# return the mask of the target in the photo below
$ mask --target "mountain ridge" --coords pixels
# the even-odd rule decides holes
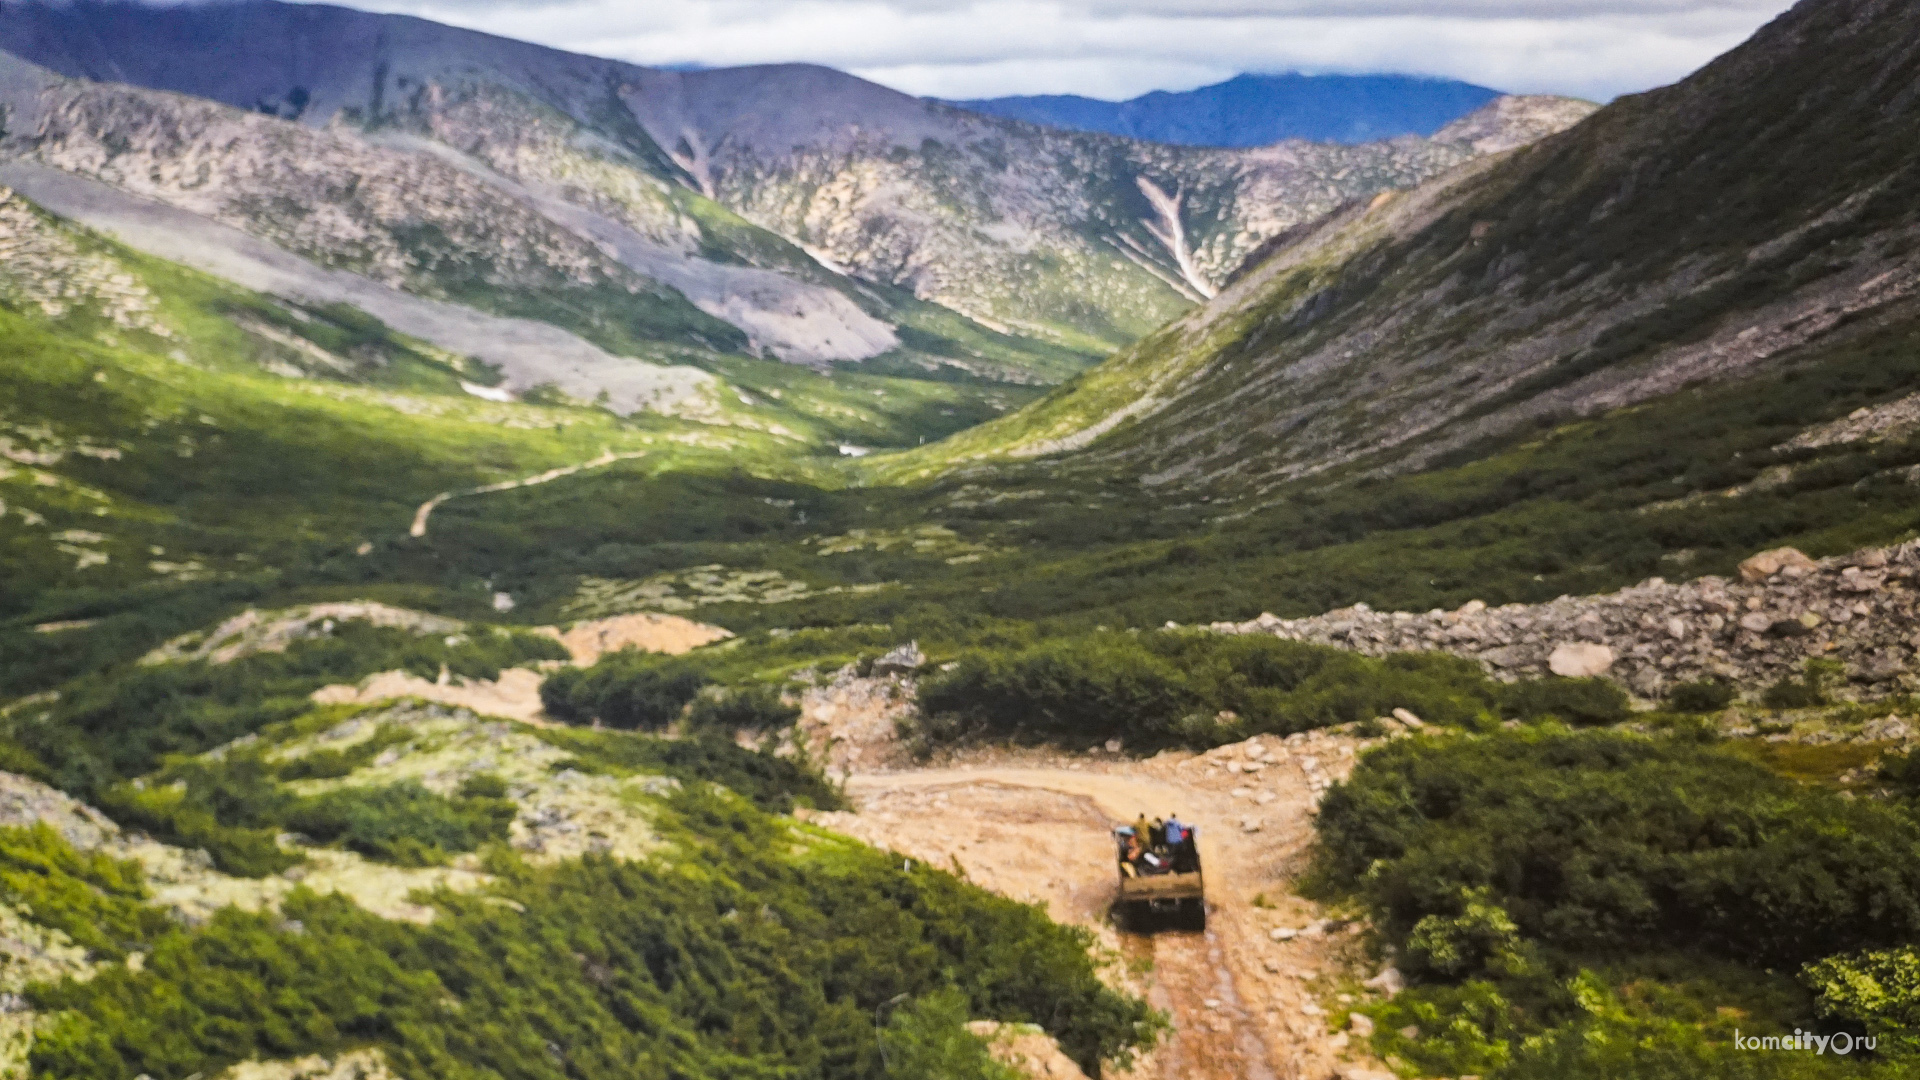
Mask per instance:
[[[890,318],[846,276],[905,290],[997,331],[1078,351],[1089,360],[1127,343],[1209,294],[1245,255],[1272,234],[1351,199],[1416,181],[1480,152],[1470,144],[1405,139],[1356,147],[1292,145],[1249,151],[1199,151],[1041,129],[922,101],[828,69],[797,64],[697,71],[656,70],[563,53],[412,19],[253,0],[234,4],[157,8],[128,3],[10,4],[0,9],[0,47],[69,76],[109,75],[296,120],[311,129],[332,126],[426,137],[520,183],[539,179],[572,201],[624,203],[627,221],[645,233],[692,229],[704,254],[830,285],[878,317]],[[558,176],[513,131],[530,129],[558,135],[570,161]],[[635,191],[635,178],[668,185],[667,204]],[[271,52],[248,51],[248,42],[283,42]],[[722,227],[717,213],[746,219]]]
[[[1901,79],[1920,62],[1920,22],[1878,0],[1802,3],[1740,47],[1677,86],[1623,99],[1575,127],[1504,155],[1477,160],[1409,194],[1354,205],[1288,237],[1221,297],[1020,416],[958,438],[952,457],[1061,455],[1064,467],[1133,472],[1150,484],[1247,492],[1340,467],[1407,470],[1481,440],[1670,394],[1693,381],[1735,378],[1805,345],[1844,339],[1850,325],[1899,315],[1920,271],[1908,254],[1916,224],[1898,195],[1914,183],[1914,156],[1897,135],[1916,121]],[[1845,55],[1819,53],[1814,41],[1846,42]]]
[[[1311,75],[1295,72],[1267,75],[1248,73],[1185,92],[1155,91],[1122,101],[1109,101],[1077,95],[1036,95],[948,101],[960,108],[1044,125],[1180,145],[1241,148],[1269,145],[1291,139],[1352,144],[1410,135],[1431,137],[1441,128],[1502,96],[1499,91],[1456,80],[1402,75]]]

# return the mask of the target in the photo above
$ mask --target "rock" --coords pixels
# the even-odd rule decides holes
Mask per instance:
[[[1739,620],[1739,624],[1743,629],[1757,633],[1764,633],[1772,627],[1774,621],[1771,615],[1760,611],[1754,611],[1745,615]]]
[[[1738,568],[1741,578],[1748,582],[1762,582],[1789,567],[1796,567],[1803,571],[1817,570],[1817,563],[1795,548],[1784,547],[1761,552],[1740,563]]]
[[[1291,940],[1299,935],[1299,931],[1294,928],[1275,928],[1269,932],[1270,939],[1277,942]]]
[[[1406,985],[1404,977],[1394,965],[1388,965],[1372,978],[1361,983],[1364,987],[1378,991],[1390,998],[1404,990]]]
[[[1418,1026],[1410,1025],[1399,1030],[1398,1033],[1401,1037],[1410,1041],[1418,1040],[1421,1036],[1421,1031]]]
[[[1375,1026],[1373,1020],[1364,1014],[1354,1013],[1349,1018],[1348,1029],[1354,1037],[1363,1039],[1371,1038],[1375,1031]]]
[[[1862,727],[1861,740],[1870,742],[1906,740],[1912,733],[1912,729],[1906,722],[1895,716],[1890,716],[1869,722]]]
[[[1343,1064],[1338,1066],[1334,1075],[1339,1080],[1399,1080],[1393,1073],[1373,1069],[1363,1065],[1352,1064]]]
[[[910,642],[891,651],[874,661],[871,673],[876,676],[905,675],[911,674],[926,664],[926,657],[919,649],[916,642]]]
[[[1565,677],[1590,677],[1602,675],[1613,665],[1615,658],[1613,650],[1605,645],[1586,643],[1564,643],[1555,648],[1548,658],[1548,667],[1553,674]]]
[[[1402,707],[1392,710],[1392,717],[1412,729],[1419,729],[1425,727],[1425,722],[1415,714],[1406,708]]]

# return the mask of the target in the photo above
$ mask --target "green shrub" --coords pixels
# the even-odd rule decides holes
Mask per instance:
[[[549,728],[538,731],[539,738],[576,756],[561,764],[582,771],[615,775],[663,775],[691,785],[722,784],[766,812],[787,813],[797,805],[838,810],[846,805],[838,789],[804,761],[759,752],[736,745],[727,734],[713,729],[695,729],[688,737],[670,740],[614,731],[597,731],[574,728]]]
[[[463,781],[458,790],[459,797],[469,799],[503,799],[508,796],[509,788],[505,780],[495,774],[485,773],[469,777]]]
[[[772,731],[787,727],[800,718],[801,711],[798,706],[784,702],[779,691],[767,686],[738,687],[715,694],[704,694],[694,700],[687,714],[689,725],[698,728],[711,728],[727,732],[740,731]]]
[[[69,685],[45,722],[14,724],[13,738],[46,765],[57,786],[84,798],[95,797],[116,783],[151,773],[170,755],[196,755],[312,709],[308,695],[326,684],[356,681],[379,671],[400,669],[431,678],[445,665],[452,673],[473,678],[496,678],[503,665],[566,655],[557,641],[525,632],[477,632],[466,638],[425,637],[348,620],[328,636],[296,641],[282,653],[261,653],[221,665],[197,662],[133,666]]]
[[[1630,716],[1629,697],[1618,685],[1604,678],[1572,678],[1549,677],[1518,682],[1508,687],[1502,695],[1502,710],[1507,716],[1524,719],[1537,719],[1551,716],[1571,724],[1589,726],[1616,723]]]
[[[422,866],[444,863],[449,853],[472,851],[486,841],[504,839],[516,811],[514,802],[505,798],[463,796],[455,800],[438,795],[413,780],[377,787],[344,787],[302,801],[285,815],[285,826],[323,843],[337,843],[367,856],[403,865]]]
[[[146,905],[148,894],[139,864],[113,859],[104,854],[76,852],[52,827],[43,822],[28,828],[0,827],[0,900],[45,926],[62,931],[77,944],[104,958],[119,959],[171,929],[174,921],[162,910]]]
[[[1833,1022],[1857,1026],[1877,1039],[1877,1052],[1889,1057],[1906,1058],[1920,1057],[1920,951],[1909,945],[1896,949],[1827,958],[1808,965],[1802,976],[1816,995],[1821,1014]]]
[[[1176,745],[1209,746],[1262,733],[1284,734],[1370,719],[1404,707],[1435,723],[1472,726],[1493,707],[1501,691],[1473,662],[1442,654],[1396,654],[1381,658],[1261,635],[1168,632],[1136,635],[1097,633],[1003,651],[975,650],[962,655],[955,668],[924,681],[918,693],[924,720],[918,734],[924,746],[977,738],[1087,745],[1120,736],[1132,750],[1149,751]]]
[[[274,768],[278,778],[284,781],[315,779],[339,779],[369,764],[387,749],[405,744],[412,739],[412,733],[405,727],[393,724],[383,724],[367,739],[343,749],[321,747],[299,756],[278,762]]]
[[[1839,662],[1825,659],[1813,659],[1806,662],[1803,678],[1797,679],[1782,677],[1763,693],[1762,702],[1768,709],[1783,710],[1821,707],[1831,703],[1829,688],[1832,681],[1844,672],[1844,667]]]
[[[686,706],[712,681],[698,661],[656,657],[631,651],[623,651],[601,659],[592,669],[564,669],[549,676],[540,689],[543,703],[549,714],[568,723],[583,724],[597,720],[616,729],[659,730],[679,719]]]
[[[929,721],[924,730],[941,742],[987,737],[1086,744],[1120,736],[1141,749],[1171,744],[1177,721],[1208,704],[1179,668],[1124,635],[1101,635],[1093,638],[1048,643],[1008,656],[979,652],[961,657],[957,667],[922,684],[918,698]]]
[[[235,753],[216,763],[184,758],[173,763],[149,783],[117,785],[99,795],[101,808],[125,826],[144,830],[158,839],[185,848],[206,850],[219,870],[237,876],[258,878],[281,872],[301,862],[301,855],[281,849],[277,840],[281,822],[295,798],[276,783],[273,767],[256,754]]]
[[[1489,889],[1483,888],[1462,890],[1458,913],[1449,915],[1432,914],[1422,917],[1407,934],[1406,951],[1415,972],[1426,971],[1450,977],[1458,977],[1482,970],[1490,960],[1513,952],[1519,942],[1516,925],[1502,908],[1488,899]]]
[[[1903,799],[1920,801],[1920,751],[1912,749],[1897,753],[1889,753],[1883,756],[1876,767],[1876,778]]]
[[[935,1074],[884,1069],[881,1038],[906,1061],[930,1061],[998,1079],[956,1032],[965,1018],[1039,1024],[1091,1073],[1151,1042],[1163,1023],[1144,1003],[1108,990],[1096,973],[1089,930],[1050,923],[1040,908],[998,897],[924,865],[909,870],[886,852],[808,836],[727,796],[691,790],[670,799],[659,822],[671,849],[658,860],[632,861],[593,857],[537,868],[501,852],[490,865],[498,878],[485,894],[438,891],[427,897],[437,914],[428,926],[382,919],[337,896],[295,890],[274,913],[223,909],[197,929],[175,924],[158,935],[141,970],[110,964],[94,978],[33,987],[32,1002],[50,1020],[32,1043],[31,1073],[49,1080],[121,1080],[217,1075],[235,1063],[379,1049],[398,1075],[474,1080],[502,1077],[651,1080],[685,1077],[879,1077]],[[876,1031],[875,1012],[903,994],[905,1014]]]
[[[1831,789],[1799,784],[1709,746],[1602,731],[1571,733],[1522,731],[1437,743],[1393,743],[1367,754],[1349,781],[1328,791],[1318,819],[1320,881],[1363,900],[1392,940],[1404,942],[1427,917],[1457,918],[1464,895],[1481,895],[1507,913],[1524,938],[1574,953],[1675,948],[1793,966],[1834,953],[1889,947],[1920,937],[1920,823],[1892,805],[1844,798]]]
[[[940,1078],[944,1080],[1020,1080],[1025,1075],[994,1060],[985,1041],[968,1030],[969,1002],[966,994],[950,988],[906,1004],[892,1014],[881,1037],[887,1076]]]
[[[1692,714],[1716,713],[1723,710],[1731,704],[1736,695],[1734,688],[1729,684],[1716,680],[1701,680],[1678,684],[1671,688],[1666,699],[1668,706],[1676,712]]]

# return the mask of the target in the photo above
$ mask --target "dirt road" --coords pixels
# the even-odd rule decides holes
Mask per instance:
[[[610,450],[592,460],[575,465],[557,468],[533,476],[458,491],[444,492],[423,503],[417,510],[409,529],[410,537],[419,538],[427,536],[429,520],[434,510],[444,503],[454,498],[505,491],[544,484],[588,470],[604,467],[619,461],[636,459],[645,456],[644,452],[615,453]]]
[[[1318,736],[1285,744],[1270,738],[1201,755],[1165,755],[1146,761],[1037,759],[851,775],[846,785],[859,811],[818,816],[824,825],[956,870],[982,886],[1025,901],[1045,903],[1055,918],[1093,927],[1122,961],[1117,977],[1173,1016],[1174,1035],[1131,1074],[1138,1079],[1319,1080],[1341,1074],[1368,1075],[1368,1062],[1350,1060],[1347,1037],[1329,1030],[1328,1014],[1353,987],[1339,984],[1362,962],[1351,932],[1325,932],[1322,913],[1289,893],[1289,879],[1303,867],[1316,792],[1351,767],[1354,741]],[[1164,931],[1148,935],[1119,934],[1107,920],[1116,882],[1108,827],[1144,814],[1197,822],[1210,904],[1205,933]]]

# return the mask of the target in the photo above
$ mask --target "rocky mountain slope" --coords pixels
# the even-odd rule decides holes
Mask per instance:
[[[1502,157],[1484,158],[1408,194],[1359,203],[1277,242],[1222,296],[1016,420],[968,435],[943,453],[1031,456],[1078,450],[1077,465],[1172,486],[1243,494],[1343,466],[1390,471],[1410,469],[1486,439],[1633,404],[1706,382],[1734,379],[1913,317],[1910,298],[1920,282],[1914,188],[1920,181],[1920,104],[1910,92],[1920,55],[1920,15],[1909,5],[1876,0],[1808,0],[1682,84],[1620,101],[1573,129]]]
[[[971,111],[1065,129],[1103,133],[1169,144],[1220,147],[1256,147],[1291,139],[1355,144],[1406,135],[1433,136],[1440,128],[1501,97],[1498,91],[1455,80],[1397,75],[1306,75],[1295,72],[1275,75],[1243,74],[1223,82],[1183,92],[1156,91],[1123,101],[1107,101],[1076,95],[1015,96],[950,102]]]
[[[125,4],[11,4],[0,10],[0,48],[62,73],[193,94],[433,160],[407,166],[423,176],[463,167],[470,176],[431,184],[452,192],[508,182],[547,216],[590,238],[628,271],[660,281],[788,359],[867,359],[893,347],[886,328],[939,355],[976,360],[980,327],[960,332],[867,282],[910,293],[998,329],[1096,354],[1134,339],[1216,289],[1243,257],[1272,235],[1350,200],[1416,182],[1474,156],[1471,143],[1404,139],[1352,148],[1294,143],[1247,152],[1174,149],[1105,136],[1052,132],[914,99],[830,70],[797,66],[672,73],[576,56],[409,19],[257,0],[236,5],[155,7]],[[431,274],[470,270],[488,253],[455,245],[427,257]],[[1042,354],[1000,363],[1058,380],[1075,365]],[[808,326],[779,325],[790,301]],[[525,244],[549,247],[535,227]],[[415,230],[414,246],[440,241]],[[286,193],[303,206],[313,193]]]

